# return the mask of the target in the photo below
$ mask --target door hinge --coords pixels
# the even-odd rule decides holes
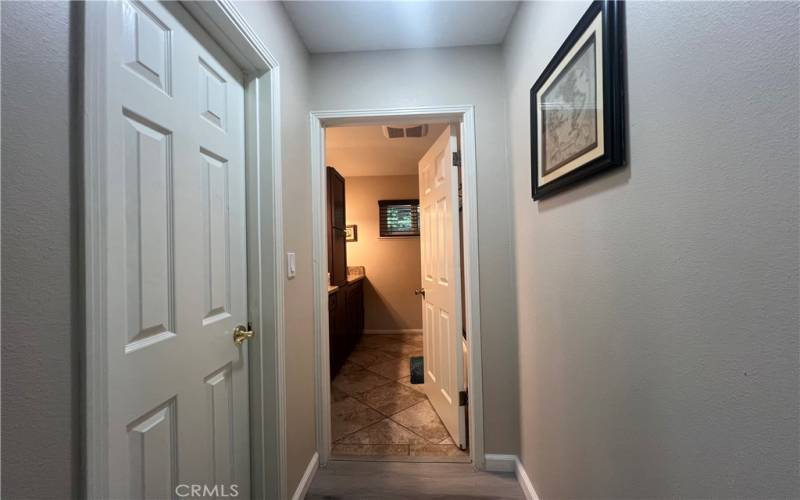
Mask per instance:
[[[459,391],[459,406],[467,406],[468,400],[468,395],[467,391]]]
[[[459,167],[461,166],[461,162],[460,153],[458,152],[453,152],[452,155],[453,166]]]

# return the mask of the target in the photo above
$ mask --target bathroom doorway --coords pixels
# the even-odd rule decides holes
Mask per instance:
[[[474,451],[474,423],[467,390],[471,372],[468,325],[473,309],[467,310],[468,263],[462,243],[471,235],[464,230],[463,175],[463,116],[418,117],[388,117],[381,123],[332,123],[325,127],[320,152],[325,161],[316,163],[324,174],[316,221],[323,220],[325,241],[323,296],[326,354],[320,350],[320,367],[326,367],[327,380],[320,376],[320,459],[335,459],[469,462]]]

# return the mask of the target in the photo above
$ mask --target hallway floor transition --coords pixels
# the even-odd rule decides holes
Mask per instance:
[[[524,495],[513,473],[494,473],[474,470],[471,464],[436,463],[365,462],[361,461],[330,461],[326,467],[318,470],[305,499],[316,500],[380,499],[385,500],[464,499],[477,500],[500,499],[525,499]]]
[[[454,461],[469,461],[468,453],[454,445],[447,431],[423,392],[422,385],[411,385],[409,357],[422,355],[422,334],[377,334],[363,336],[331,384],[331,408],[332,456],[337,457],[437,457]]]

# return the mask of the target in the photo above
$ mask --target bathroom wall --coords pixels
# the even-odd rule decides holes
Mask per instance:
[[[414,175],[397,176],[358,176],[345,178],[346,202],[346,221],[348,225],[354,224],[358,226],[358,241],[347,243],[347,266],[365,266],[367,278],[365,285],[365,331],[422,330],[421,300],[413,292],[421,286],[420,237],[379,237],[379,221],[378,200],[405,199],[419,199],[418,176]]]

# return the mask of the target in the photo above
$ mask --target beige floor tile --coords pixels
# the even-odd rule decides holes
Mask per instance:
[[[390,382],[390,380],[375,373],[364,369],[360,370],[354,371],[347,373],[339,373],[332,382],[331,386],[352,396],[353,395],[367,391],[371,389]]]
[[[341,367],[338,374],[343,374],[356,372],[362,370],[364,367],[357,364],[353,362],[348,359]]]
[[[393,359],[391,360],[382,362],[368,367],[369,370],[392,380],[397,380],[410,377],[410,363],[409,359]]]
[[[410,456],[447,456],[452,457],[469,455],[466,451],[460,449],[454,445],[450,444],[410,444]]]
[[[407,444],[414,443],[423,445],[427,443],[425,439],[415,434],[387,418],[358,431],[348,435],[339,440],[338,443],[361,444]]]
[[[392,415],[402,410],[410,407],[426,399],[425,395],[418,392],[399,383],[393,382],[375,388],[360,394],[356,396],[358,400],[379,411],[386,416]]]
[[[396,358],[408,358],[412,356],[422,356],[422,347],[418,347],[413,345],[401,343],[392,343],[377,347],[379,350]]]
[[[388,335],[364,335],[331,384],[331,436],[334,443],[332,451],[334,456],[351,457],[368,456],[389,458],[393,456],[409,456],[445,459],[449,457],[467,458],[468,453],[457,448],[424,393],[424,385],[410,383],[410,357],[422,354],[422,336],[410,334]]]
[[[381,456],[385,457],[396,456],[409,456],[409,445],[405,444],[375,444],[373,445],[337,443],[332,446],[332,455],[337,456]]]
[[[365,367],[377,364],[394,359],[392,356],[375,348],[360,347],[362,348],[357,348],[348,356],[348,361],[359,365]]]
[[[380,413],[358,401],[350,397],[331,403],[331,440],[335,441],[349,434],[369,426],[379,421],[384,418]]]
[[[372,335],[363,335],[359,341],[356,347],[376,347],[391,344],[401,343],[402,339],[399,335],[387,334],[376,334]]]
[[[348,394],[335,387],[331,387],[331,403],[341,401],[349,397]]]
[[[404,343],[416,346],[421,349],[423,346],[423,338],[422,334],[400,334],[400,340]]]
[[[424,394],[424,384],[412,384],[410,380],[410,378],[406,379],[404,379],[397,381],[400,383],[415,390],[416,391]]]
[[[431,405],[427,399],[392,416],[391,419],[417,434],[425,438],[432,444],[437,444],[449,436],[449,434]]]

